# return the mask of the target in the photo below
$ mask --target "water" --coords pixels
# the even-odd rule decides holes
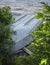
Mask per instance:
[[[16,6],[29,7],[40,6],[42,5],[38,2],[45,1],[43,2],[48,2],[50,5],[50,0],[0,0],[0,6],[5,5]]]

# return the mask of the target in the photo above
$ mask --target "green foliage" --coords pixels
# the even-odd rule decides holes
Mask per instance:
[[[48,6],[44,8],[43,11],[45,13],[49,14],[50,12],[50,6],[49,8]]]
[[[37,55],[38,54],[39,57],[40,55],[42,59],[40,60],[45,59],[47,60],[46,64],[43,65],[49,65],[50,65],[50,22],[46,22],[48,23],[43,24],[42,28],[41,28],[37,31],[35,31],[33,35],[33,32],[32,35],[34,39],[33,46],[34,44],[34,50],[35,48],[34,52],[37,52],[35,54]],[[42,65],[44,64],[40,64]]]
[[[13,21],[14,23],[14,18],[12,18],[11,9],[10,7],[2,7],[4,8],[0,8],[0,22],[3,23],[7,25],[12,23]],[[11,21],[11,22],[10,23],[10,21]]]
[[[50,7],[47,3],[43,2],[41,2],[44,6],[43,12],[49,14],[50,12]]]
[[[41,15],[39,16],[40,13],[37,15],[39,19],[44,17],[43,16],[45,16],[45,19],[44,20],[48,22],[45,22],[42,26],[43,27],[39,28],[39,30],[32,33],[32,36],[34,38],[34,42],[33,41],[34,49],[36,49],[34,51],[35,52],[35,55],[38,55],[38,57],[41,56],[40,59],[42,60],[40,61],[39,65],[50,65],[50,16],[48,14],[50,12],[50,9],[49,9],[50,6],[47,6],[42,10],[43,12],[42,14],[44,15],[42,16]],[[46,12],[43,11],[46,8],[47,10]],[[46,5],[46,4],[45,4]],[[47,8],[48,7],[48,8]],[[49,10],[49,11],[48,10]],[[49,17],[49,18],[48,17]]]
[[[0,8],[0,65],[14,65],[13,56],[12,58],[11,50],[13,46],[14,41],[12,39],[12,35],[14,34],[12,30],[10,29],[9,25],[14,22],[14,18],[12,16],[10,7],[2,7],[4,8]]]
[[[37,13],[37,14],[36,18],[42,20],[50,20],[50,14],[49,16],[50,12],[50,6],[47,4],[43,2],[40,2],[45,5],[42,11],[42,14],[41,12]]]
[[[36,57],[32,55],[28,56],[25,56],[17,58],[16,62],[17,60],[16,65],[39,65],[38,62],[40,62],[38,58],[37,60],[37,55]],[[35,58],[36,58],[36,59],[35,60]]]
[[[41,20],[45,20],[45,16],[41,13],[37,13],[38,15],[37,14],[36,18]]]

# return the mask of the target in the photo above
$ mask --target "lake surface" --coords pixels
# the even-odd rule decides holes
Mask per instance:
[[[5,5],[16,6],[29,7],[40,6],[42,5],[38,2],[44,1],[42,2],[48,2],[50,5],[50,0],[0,0],[0,6]]]

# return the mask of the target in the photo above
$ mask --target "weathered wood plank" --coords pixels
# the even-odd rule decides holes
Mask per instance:
[[[24,46],[23,51],[24,51],[28,54],[30,55],[33,54],[30,50],[25,47]]]

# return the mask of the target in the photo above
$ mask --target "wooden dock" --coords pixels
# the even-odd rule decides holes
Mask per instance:
[[[30,44],[33,40],[31,36],[30,35],[32,32],[38,28],[39,28],[40,25],[41,27],[42,21],[36,19],[36,15],[24,14],[18,15],[17,17],[17,13],[14,14],[13,12],[13,16],[17,19],[14,21],[17,21],[13,24],[10,25],[12,26],[10,26],[13,31],[17,31],[16,32],[15,36],[14,34],[13,37],[12,37],[14,41],[15,39],[15,43],[13,49],[13,53],[16,53],[18,50],[23,49],[28,45],[29,45],[29,42]],[[26,50],[28,49],[25,49],[26,53],[27,51]]]

